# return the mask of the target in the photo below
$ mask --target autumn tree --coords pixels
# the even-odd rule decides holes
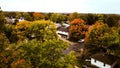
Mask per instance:
[[[50,17],[50,20],[54,22],[57,22],[58,16],[58,14],[57,13],[53,13]]]
[[[45,41],[47,39],[57,38],[56,29],[55,24],[52,22],[48,20],[47,21],[45,20],[41,20],[39,21],[35,21],[31,22],[29,30],[27,32],[27,36],[28,34],[29,38],[35,38],[39,40]]]
[[[45,19],[45,20],[49,20],[50,18],[51,17],[47,14],[49,13],[44,13]]]
[[[97,20],[97,16],[94,14],[88,14],[87,21],[88,24],[90,25],[94,24]]]
[[[19,41],[21,41],[25,39],[26,37],[27,39],[27,31],[30,26],[30,22],[28,21],[20,21],[22,22],[18,22],[14,29],[13,33],[16,34],[19,39]]]
[[[76,40],[76,41],[85,37],[85,34],[88,28],[85,22],[83,21],[85,20],[79,19],[75,19],[70,23],[70,27],[69,31],[70,35],[69,33],[71,39]]]
[[[107,49],[107,53],[114,55],[118,57],[120,57],[119,52],[120,54],[120,28],[116,27],[112,27],[111,29],[110,27],[110,31],[109,34],[105,36],[105,40],[107,40],[104,42],[108,43],[105,45],[109,45],[105,48]]]
[[[4,33],[8,39],[10,43],[16,43],[18,40],[17,33],[13,32],[15,31],[15,25],[10,24],[6,26],[5,25],[4,32]]]
[[[91,46],[92,48],[91,47],[91,51],[93,47],[94,48],[99,51],[105,52],[108,53],[113,50],[109,48],[117,47],[119,42],[119,40],[118,36],[119,36],[118,32],[117,32],[114,30],[109,28],[108,25],[101,22],[96,22],[95,24],[91,26],[86,34],[85,41],[87,46]]]
[[[81,18],[80,17],[79,13],[75,12],[73,13],[68,16],[68,20],[71,21],[72,21],[77,18]]]
[[[104,14],[97,14],[97,21],[101,22],[105,22],[104,21],[105,17],[104,19]]]
[[[104,34],[108,32],[109,28],[108,25],[101,22],[97,22],[89,28],[87,33],[86,34],[85,38],[85,42],[88,46],[92,46],[91,51],[94,47],[94,49],[98,49],[99,47],[99,50],[102,46],[103,48],[104,43],[102,43]]]
[[[9,43],[9,41],[6,36],[5,34],[0,32],[0,53],[6,49]]]
[[[109,27],[117,26],[118,24],[119,19],[120,21],[120,15],[110,14],[106,15],[105,16],[105,23],[108,24]]]
[[[1,9],[0,7],[0,31],[3,31],[4,25],[6,22],[6,20],[2,10]]]
[[[1,68],[5,68],[6,67],[7,68],[8,66],[7,65],[7,61],[6,56],[7,58],[9,53],[5,50],[7,50],[9,45],[9,41],[6,36],[5,34],[0,32],[0,66]]]
[[[54,13],[50,16],[50,20],[57,23],[61,23],[61,22],[66,20],[67,16],[63,14]]]
[[[16,18],[18,19],[22,17],[22,12],[16,12]]]
[[[10,12],[4,11],[4,13],[5,17],[14,18],[16,17],[16,12]]]
[[[34,12],[33,14],[34,20],[38,20],[46,18],[45,17],[42,13]]]
[[[28,12],[24,12],[23,15],[24,19],[28,21],[32,21],[32,17]]]
[[[67,21],[67,16],[63,14],[59,14],[57,22],[63,23],[61,22],[63,21]]]
[[[62,50],[66,49],[68,46],[68,44],[67,43],[57,39],[48,40],[44,42],[40,41],[33,39],[35,40],[27,41],[28,42],[24,41],[22,42],[17,44],[17,46],[15,45],[13,45],[14,51],[12,55],[11,53],[11,57],[13,57],[10,59],[13,59],[10,64],[7,65],[10,65],[12,67],[33,67],[37,68],[35,67],[41,68],[39,67],[44,68],[65,68],[63,67],[68,68],[74,68],[76,63],[75,59],[76,61],[76,59],[73,53],[68,54],[68,55],[63,53]]]

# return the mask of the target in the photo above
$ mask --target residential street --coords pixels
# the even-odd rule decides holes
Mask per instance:
[[[60,38],[60,39],[69,43],[70,45],[67,50],[63,50],[63,51],[65,54],[69,54],[70,51],[75,50],[73,51],[79,50],[84,47],[83,46],[83,45],[79,43],[70,41],[66,39],[62,38]]]

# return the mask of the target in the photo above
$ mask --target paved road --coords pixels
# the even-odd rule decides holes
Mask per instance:
[[[63,50],[63,53],[68,54],[71,52],[69,51],[76,50],[82,48],[79,43],[70,41],[63,38],[59,38],[62,40],[69,43],[70,45],[67,50]]]
[[[58,39],[60,39],[70,44],[70,45],[74,45],[77,44],[77,43],[70,41],[61,37]]]

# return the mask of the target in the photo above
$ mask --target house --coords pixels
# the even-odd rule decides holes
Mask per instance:
[[[57,29],[57,33],[58,33],[60,37],[67,39],[69,39],[69,29],[70,25],[65,23],[59,24],[61,23],[57,23],[56,25]]]
[[[64,23],[62,25],[67,28],[68,27],[71,25]]]
[[[65,28],[67,27],[60,27],[57,32],[60,36],[66,39],[69,39],[69,27]]]
[[[91,64],[96,66],[100,68],[114,68],[114,66],[115,66],[117,62],[117,58],[112,55],[105,54],[101,53],[97,53],[99,54],[96,54],[92,56],[91,57]]]
[[[23,17],[19,18],[19,19],[6,17],[5,20],[6,18],[6,24],[15,24],[13,23],[24,21],[24,18]]]
[[[24,18],[22,17],[21,16],[18,20],[19,22],[24,21]]]
[[[4,18],[6,19],[6,24],[12,24],[14,21],[8,17]]]
[[[61,24],[60,23],[56,23],[56,27],[57,29],[61,27]]]

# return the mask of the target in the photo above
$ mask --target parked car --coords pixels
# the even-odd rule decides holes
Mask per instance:
[[[80,43],[84,43],[84,39],[80,39],[78,42]]]

